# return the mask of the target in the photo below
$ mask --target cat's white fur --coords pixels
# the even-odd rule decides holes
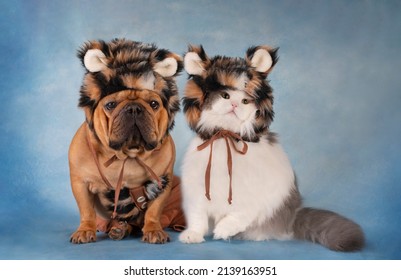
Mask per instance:
[[[205,172],[209,158],[210,146],[198,152],[197,147],[204,142],[200,137],[196,136],[191,142],[183,161],[182,174],[183,207],[186,215],[187,223],[187,229],[181,233],[179,238],[182,243],[196,243],[203,242],[206,235],[213,234],[214,239],[224,239],[237,238],[253,240],[282,239],[292,238],[292,233],[279,233],[268,230],[268,222],[283,204],[294,187],[294,172],[286,155],[279,143],[272,143],[263,138],[257,143],[247,142],[248,150],[245,155],[240,154],[232,149],[232,204],[228,204],[229,180],[226,143],[224,139],[215,140],[213,147],[213,153],[210,180],[210,202],[205,196]],[[203,129],[210,129],[218,127],[235,132],[243,136],[253,132],[252,124],[255,117],[256,108],[252,100],[247,104],[242,103],[242,99],[249,99],[249,96],[240,90],[226,92],[230,95],[230,99],[218,98],[209,108],[202,111],[201,118],[198,125]],[[238,148],[241,148],[242,142],[237,142]]]
[[[252,103],[248,104],[243,104],[242,102],[245,98],[249,102],[254,102],[248,97],[241,90],[229,90],[225,92],[231,97],[227,99],[222,98],[212,104],[211,109],[205,110],[202,112],[198,126],[202,129],[206,130],[215,127],[221,127],[239,134],[242,135],[250,136],[254,133],[253,122],[256,111],[256,107]]]
[[[250,78],[254,81],[254,86],[261,82],[260,90],[269,83],[260,80],[265,78],[277,60],[276,50],[263,47],[249,48],[245,58],[250,70],[259,72],[261,76],[246,75],[234,67],[235,62],[242,65],[240,61],[222,57],[208,58],[201,47],[195,48],[191,47],[185,57],[185,70],[191,75],[199,76],[197,81],[206,86],[206,77],[217,78],[216,73],[222,72],[232,78],[226,80],[230,85],[224,85],[225,79],[218,80],[222,88],[206,93],[194,100],[192,92],[183,102],[188,106],[188,115],[191,127],[198,133],[189,146],[183,162],[182,179],[183,206],[187,221],[187,229],[181,233],[179,240],[185,243],[203,243],[205,235],[212,234],[215,239],[224,239],[237,238],[257,241],[271,239],[301,239],[319,243],[334,251],[354,251],[363,249],[365,239],[361,227],[353,221],[334,212],[306,207],[302,207],[302,201],[295,180],[294,172],[284,151],[267,129],[272,119],[273,111],[257,111],[256,107],[262,110],[272,105],[271,92],[265,91],[266,96],[257,96],[258,107],[252,100],[241,102],[249,97],[245,92]],[[242,154],[231,148],[232,160],[232,197],[230,191],[229,163],[226,138],[209,138],[221,129],[230,131],[240,135],[244,139],[249,140],[247,153]],[[210,156],[211,142],[213,143],[213,153],[210,173],[210,191],[206,191],[205,184],[209,176],[206,172]],[[234,141],[229,145],[238,145],[239,151],[243,151],[239,145],[244,145],[242,141]],[[198,150],[198,146],[204,143],[204,138],[212,139]],[[215,137],[228,137],[226,133],[220,133]],[[261,128],[264,118],[267,122]],[[205,193],[212,199],[207,200]],[[226,66],[232,67],[225,71]]]

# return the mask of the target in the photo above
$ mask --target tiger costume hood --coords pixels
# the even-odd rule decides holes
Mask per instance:
[[[174,77],[178,75],[183,68],[182,57],[167,50],[158,48],[153,44],[149,44],[123,39],[115,39],[109,42],[101,41],[90,41],[84,44],[78,52],[78,57],[87,71],[84,77],[80,92],[79,106],[85,110],[86,120],[91,128],[93,128],[93,113],[99,101],[107,95],[120,91],[128,89],[146,89],[154,91],[158,93],[168,111],[170,122],[168,126],[170,131],[174,125],[174,117],[179,109],[179,102],[177,86]]]
[[[266,134],[274,116],[273,105],[273,90],[266,79],[278,60],[277,52],[278,48],[274,48],[267,46],[254,46],[249,48],[246,52],[245,58],[238,58],[222,56],[217,56],[209,58],[201,45],[199,46],[190,45],[187,52],[184,57],[185,70],[190,75],[185,90],[185,95],[183,99],[184,111],[188,123],[191,129],[195,131],[202,139],[208,139],[220,129],[218,128],[212,131],[208,131],[202,130],[199,124],[202,107],[206,105],[209,99],[225,90],[238,89],[242,90],[254,100],[258,110],[254,127],[254,135],[248,139],[243,140],[255,142],[259,141],[260,137]]]

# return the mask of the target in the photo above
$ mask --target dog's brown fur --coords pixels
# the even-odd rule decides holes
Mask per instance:
[[[165,180],[164,190],[153,200],[149,201],[146,211],[135,212],[136,217],[132,217],[134,211],[121,214],[117,212],[117,218],[127,221],[135,219],[134,225],[142,229],[143,235],[142,240],[149,243],[164,243],[170,240],[160,221],[163,210],[169,198],[172,186],[175,182],[173,171],[175,159],[175,149],[173,140],[169,134],[174,122],[174,116],[178,108],[178,94],[173,76],[181,70],[182,62],[180,57],[166,50],[158,49],[154,46],[126,40],[114,40],[109,43],[98,41],[88,42],[78,54],[87,70],[81,90],[80,106],[85,110],[86,120],[77,131],[71,143],[69,153],[69,161],[72,190],[80,212],[80,225],[71,238],[72,243],[96,242],[97,216],[108,219],[112,213],[111,208],[113,202],[104,198],[112,191],[102,178],[100,171],[115,188],[124,160],[129,157],[124,166],[122,186],[129,189],[143,187],[145,183],[154,180],[147,169],[137,162],[136,158],[147,165],[159,177]],[[155,70],[155,64],[167,58],[174,58],[177,62],[175,74],[166,76],[166,70]],[[95,63],[100,64],[100,71],[94,71],[85,59],[85,55],[90,50],[100,50],[104,55]],[[115,156],[115,161],[107,168],[102,165]],[[91,145],[100,163],[101,172],[95,161]],[[142,87],[144,79],[147,87],[153,84],[151,89]],[[151,76],[153,83],[146,82]],[[177,213],[182,212],[178,204]]]

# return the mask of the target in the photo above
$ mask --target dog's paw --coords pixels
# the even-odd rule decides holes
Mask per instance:
[[[95,242],[96,240],[96,232],[91,230],[77,230],[76,232],[72,234],[70,238],[70,242],[74,244],[81,244]]]
[[[162,244],[166,243],[170,241],[170,237],[169,236],[165,231],[161,230],[153,230],[151,231],[147,231],[143,233],[142,241],[147,243],[154,244]]]
[[[179,236],[179,240],[183,243],[191,244],[192,243],[201,243],[205,241],[204,237],[203,236],[201,233],[190,230],[184,230]]]
[[[113,239],[114,240],[120,240],[124,238],[130,234],[131,230],[130,226],[128,223],[120,221],[113,224],[108,233],[109,238]]]

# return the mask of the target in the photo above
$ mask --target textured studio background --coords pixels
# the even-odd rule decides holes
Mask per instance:
[[[0,0],[0,72],[0,168],[0,259],[401,259],[401,1],[236,1],[104,1],[43,1],[12,1]],[[250,45],[265,44],[279,47],[280,61],[269,78],[274,89],[276,117],[271,129],[278,133],[296,171],[306,205],[333,210],[353,219],[363,227],[367,238],[367,247],[360,253],[345,254],[332,252],[318,245],[298,241],[278,242],[209,241],[203,244],[190,246],[179,243],[176,233],[171,233],[173,242],[163,245],[147,245],[134,238],[118,242],[105,239],[101,234],[97,243],[78,246],[69,243],[69,237],[79,224],[78,211],[70,189],[67,153],[70,141],[84,119],[84,114],[77,106],[80,86],[84,72],[75,52],[85,41],[92,39],[109,40],[117,37],[152,43],[183,55],[189,43],[202,44],[209,56],[220,54],[243,57]],[[180,174],[180,163],[187,144],[192,135],[180,112],[173,134],[177,148],[176,174]],[[177,78],[181,97],[187,75],[183,73]]]

